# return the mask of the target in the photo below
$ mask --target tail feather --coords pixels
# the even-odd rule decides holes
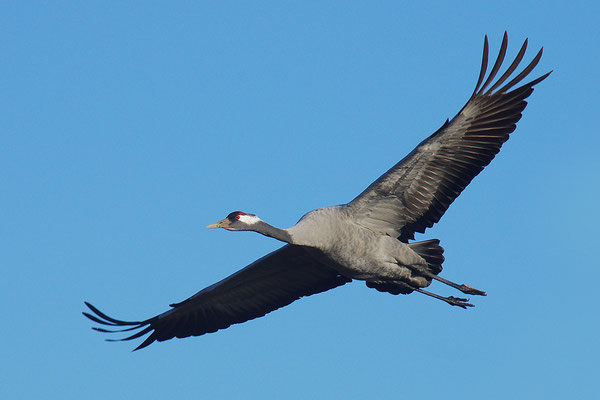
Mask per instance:
[[[440,241],[437,239],[432,239],[424,241],[411,243],[407,244],[411,249],[420,255],[427,263],[427,269],[433,274],[438,275],[442,270],[442,264],[445,259],[443,255],[444,249],[439,245]],[[395,295],[402,294],[411,294],[414,290],[414,282],[413,286],[400,282],[379,281],[373,280],[371,281],[367,281],[366,284],[369,288],[373,288],[381,292],[387,292]],[[431,278],[425,278],[427,282],[423,285],[417,285],[424,287],[431,283]]]
[[[430,272],[437,275],[442,271],[442,264],[445,259],[443,255],[444,249],[439,245],[440,241],[437,239],[433,239],[429,240],[411,243],[407,244],[411,249],[420,255],[428,264],[428,268]]]

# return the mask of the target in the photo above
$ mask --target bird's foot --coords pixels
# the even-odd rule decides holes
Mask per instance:
[[[464,284],[461,285],[457,287],[457,289],[466,294],[474,295],[487,296],[486,292],[472,287],[468,285]]]
[[[468,303],[469,299],[461,298],[457,298],[453,296],[449,296],[441,299],[445,301],[449,304],[454,306],[458,306],[464,309],[468,307],[474,307],[474,305],[470,303]]]
[[[426,291],[426,290],[418,288],[412,288],[418,292],[427,295],[446,302],[451,305],[460,307],[465,309],[468,307],[474,307],[474,304],[468,303],[469,299],[461,298],[457,298],[453,296],[444,297],[434,293]]]

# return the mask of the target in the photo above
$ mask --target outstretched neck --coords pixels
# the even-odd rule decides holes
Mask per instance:
[[[278,240],[292,244],[294,244],[293,238],[287,230],[274,227],[261,220],[253,225],[252,230],[266,236],[271,237]]]

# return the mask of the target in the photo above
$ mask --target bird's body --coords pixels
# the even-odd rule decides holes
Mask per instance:
[[[426,261],[410,248],[408,244],[404,243],[389,235],[374,231],[358,224],[353,219],[348,206],[333,206],[314,210],[306,214],[294,227],[287,229],[291,237],[291,244],[304,246],[312,254],[344,276],[353,279],[368,281],[373,279],[378,280],[399,281],[410,278],[410,270],[405,266],[410,265],[416,265],[427,266]]]
[[[415,233],[421,233],[438,222],[449,206],[478,173],[493,159],[516,126],[527,104],[525,100],[533,91],[533,87],[547,77],[549,73],[513,89],[535,68],[542,55],[541,49],[531,63],[513,79],[512,75],[525,55],[527,40],[507,70],[494,82],[506,54],[507,37],[505,33],[498,57],[486,79],[488,56],[488,42],[485,38],[483,60],[478,81],[472,96],[461,111],[349,203],[310,211],[293,227],[286,229],[273,227],[254,215],[236,211],[208,227],[239,231],[252,231],[283,241],[287,244],[228,277],[202,290],[184,301],[171,305],[172,309],[143,321],[121,321],[108,316],[86,302],[93,314],[83,313],[91,320],[114,329],[93,328],[102,332],[136,332],[122,340],[129,340],[150,334],[136,349],[145,347],[154,342],[209,333],[261,316],[303,297],[329,290],[355,280],[365,281],[368,287],[393,294],[408,294],[416,291],[463,308],[472,306],[467,299],[441,296],[423,289],[435,279],[467,294],[486,295],[483,291],[439,277],[444,260],[443,249],[436,238],[412,243]]]

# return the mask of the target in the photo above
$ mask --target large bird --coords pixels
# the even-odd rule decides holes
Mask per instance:
[[[439,276],[444,259],[443,250],[437,239],[409,243],[417,232],[422,233],[437,222],[451,204],[471,181],[494,157],[515,129],[535,85],[545,79],[551,72],[515,88],[537,65],[542,55],[542,48],[525,69],[512,78],[526,51],[527,39],[509,68],[494,82],[506,54],[508,36],[505,32],[497,59],[487,77],[488,41],[485,36],[481,69],[474,92],[462,110],[354,199],[347,204],[316,209],[304,215],[296,225],[287,229],[274,228],[253,214],[236,211],[206,228],[222,228],[232,231],[253,231],[279,240],[287,244],[226,278],[200,291],[185,301],[171,305],[171,309],[154,317],[140,321],[121,321],[108,316],[89,303],[85,303],[94,315],[84,311],[86,317],[111,329],[94,327],[99,332],[117,332],[134,331],[131,335],[119,340],[131,340],[150,334],[135,350],[143,348],[154,342],[205,334],[262,316],[302,297],[326,291],[345,284],[354,279],[365,281],[368,287],[393,294],[407,294],[416,291],[463,308],[473,306],[466,298],[444,297],[423,289],[435,279],[470,295],[486,295],[483,291],[464,284],[457,284]]]

